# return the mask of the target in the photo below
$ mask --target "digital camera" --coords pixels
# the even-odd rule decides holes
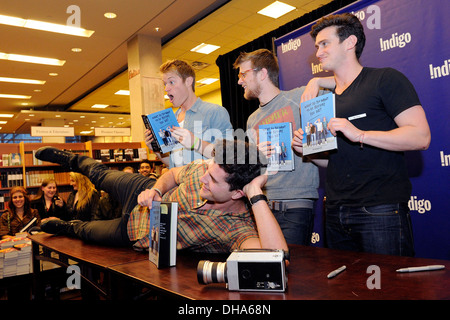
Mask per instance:
[[[256,291],[285,292],[287,285],[287,280],[285,264],[285,252],[281,250],[255,249],[247,249],[245,250],[237,250],[232,252],[225,262],[212,262],[208,260],[203,260],[198,263],[197,270],[197,276],[199,284],[222,283],[227,283],[228,290],[235,291]]]

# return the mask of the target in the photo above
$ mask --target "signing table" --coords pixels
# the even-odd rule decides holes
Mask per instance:
[[[199,300],[288,300],[306,299],[325,300],[397,300],[410,299],[433,300],[450,300],[450,261],[341,251],[322,248],[301,246],[290,246],[291,259],[288,268],[288,289],[282,293],[234,292],[227,290],[225,283],[217,283],[202,285],[197,282],[197,263],[203,259],[224,262],[228,255],[202,255],[184,252],[177,254],[177,266],[158,270],[149,260],[147,253],[138,253],[126,248],[113,248],[83,243],[82,241],[61,236],[52,236],[45,233],[31,236],[35,250],[33,254],[36,261],[43,258],[36,247],[41,246],[58,253],[63,257],[73,259],[82,265],[100,268],[106,275],[107,288],[105,296],[113,299],[118,296],[116,290],[120,290],[118,283],[128,282],[149,288],[163,297]],[[426,265],[445,265],[444,270],[409,273],[397,273],[396,269]],[[344,265],[346,270],[332,279],[327,278],[328,273]],[[35,276],[39,277],[39,272],[35,270]]]

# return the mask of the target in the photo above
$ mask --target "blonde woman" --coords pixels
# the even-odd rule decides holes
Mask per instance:
[[[98,214],[100,195],[90,180],[85,176],[79,173],[70,172],[70,184],[73,188],[73,192],[69,196],[67,200],[67,216],[65,220],[75,220],[90,221]]]

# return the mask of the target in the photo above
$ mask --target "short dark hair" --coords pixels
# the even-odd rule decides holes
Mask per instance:
[[[243,63],[247,61],[251,61],[253,68],[260,70],[264,67],[267,71],[270,79],[273,84],[277,87],[279,86],[279,67],[277,58],[275,54],[271,51],[267,49],[259,49],[248,53],[244,52],[240,53],[240,54],[232,66],[236,69]]]
[[[357,43],[355,47],[355,53],[358,60],[363,52],[366,40],[363,26],[359,20],[355,15],[348,13],[342,13],[344,14],[330,15],[319,19],[315,25],[313,25],[310,33],[311,37],[315,40],[319,32],[328,27],[335,26],[337,27],[337,34],[341,42],[348,38],[351,35],[355,35],[357,39]]]
[[[214,160],[229,176],[224,180],[230,185],[230,191],[243,189],[245,185],[264,172],[263,170],[267,167],[267,159],[258,149],[256,145],[237,139],[233,140],[220,140],[220,139],[215,142],[213,154]]]

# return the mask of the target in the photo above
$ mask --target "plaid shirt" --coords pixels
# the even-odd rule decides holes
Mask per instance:
[[[216,253],[229,252],[240,247],[243,242],[248,239],[258,237],[255,223],[251,214],[248,210],[240,213],[223,211],[212,209],[206,210],[201,207],[207,202],[200,197],[201,182],[200,177],[204,175],[208,168],[206,163],[194,161],[182,169],[176,179],[178,186],[163,195],[162,201],[178,202],[178,211],[177,249],[189,249],[193,251]],[[135,249],[149,248],[149,230],[150,218],[148,208],[137,205],[131,212],[127,227],[128,235],[131,241],[137,241],[134,245]]]

